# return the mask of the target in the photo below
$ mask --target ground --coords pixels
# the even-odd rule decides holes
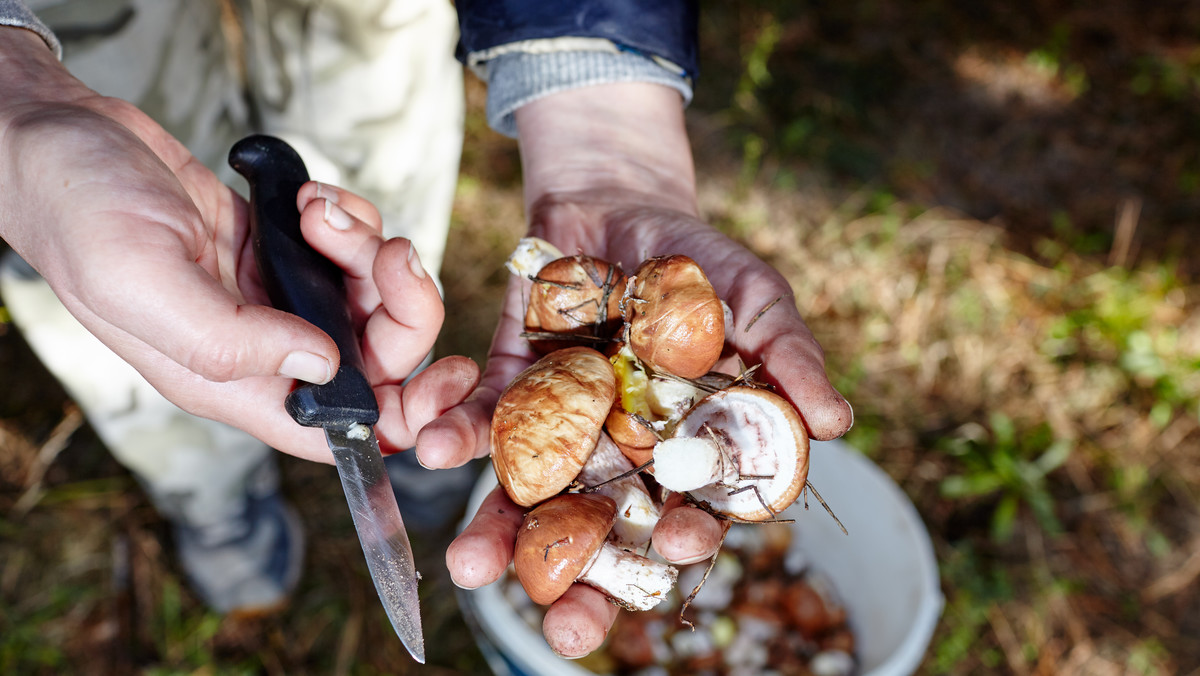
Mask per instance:
[[[797,304],[826,349],[829,373],[856,409],[856,424],[848,439],[885,469],[912,498],[934,537],[948,604],[921,671],[930,674],[1200,674],[1200,469],[1200,325],[1196,227],[1200,206],[1200,9],[1192,2],[974,2],[861,0],[793,3],[703,3],[702,70],[690,116],[704,216],[778,267],[794,285]],[[309,570],[291,607],[278,617],[240,623],[207,614],[178,578],[165,528],[130,478],[105,452],[11,326],[0,327],[0,570],[0,671],[7,673],[408,673],[412,669],[376,604],[331,469],[284,459],[287,491],[297,496],[310,532]],[[500,263],[524,227],[515,144],[484,128],[480,86],[471,82],[468,136],[445,273],[448,330],[438,349],[483,361],[505,274]],[[414,537],[421,565],[431,673],[477,673],[484,668],[443,573],[444,535]]]

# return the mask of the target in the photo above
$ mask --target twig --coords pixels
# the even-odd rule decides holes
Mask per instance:
[[[1141,198],[1133,197],[1123,200],[1116,220],[1114,238],[1108,261],[1111,266],[1126,266],[1130,260],[1134,236],[1139,221],[1142,204]]]
[[[1180,566],[1156,579],[1144,589],[1143,596],[1149,602],[1155,602],[1167,596],[1174,594],[1188,586],[1200,576],[1200,543],[1193,541],[1192,553]]]
[[[43,495],[43,481],[47,470],[61,452],[68,444],[72,436],[83,424],[84,418],[78,407],[71,405],[41,447],[27,475],[25,482],[26,490],[16,502],[10,512],[13,517],[23,517],[36,505]]]
[[[838,518],[830,507],[823,499],[812,483],[806,480],[806,489],[812,492],[815,497],[834,520],[845,535],[849,535],[846,528]],[[806,500],[805,508],[807,509],[807,502]]]
[[[654,462],[652,459],[639,466],[624,472],[592,486],[584,486],[577,492],[584,493],[591,493],[610,483],[635,475],[652,466]]]
[[[563,332],[540,332],[526,331],[519,334],[524,338],[535,340],[556,340],[566,342],[575,342],[600,344],[607,343],[608,339],[586,334],[578,334]]]
[[[577,291],[583,288],[581,284],[574,282],[561,282],[542,278],[536,275],[532,275],[528,278],[536,284],[541,284],[566,290]]]
[[[1022,675],[1030,673],[1023,654],[1020,643],[1011,625],[998,606],[991,606],[987,612],[987,618],[1000,645],[1009,666],[1015,674]]]
[[[783,294],[773,300],[755,314],[743,330],[744,333],[748,333],[751,328],[758,320],[761,317],[769,310],[784,298],[789,296],[791,294]]]
[[[679,614],[679,621],[694,631],[695,629],[694,624],[685,618],[684,614],[699,592],[713,569],[725,540],[731,528],[730,526],[726,526],[716,549],[710,559],[700,581],[682,603]]]

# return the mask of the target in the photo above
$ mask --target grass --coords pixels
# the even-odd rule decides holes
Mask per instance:
[[[850,2],[705,4],[703,84],[690,111],[704,216],[775,265],[791,281],[799,308],[826,349],[829,374],[855,407],[856,425],[847,438],[886,470],[912,498],[933,535],[948,604],[921,671],[926,674],[1200,674],[1200,290],[1196,259],[1200,177],[1200,18],[1183,3],[1106,2],[1084,10],[1063,4]],[[314,498],[301,505],[310,532],[321,534],[299,595],[282,617],[236,623],[210,616],[182,585],[161,524],[131,481],[82,426],[59,450],[54,432],[71,414],[71,406],[11,330],[0,337],[0,369],[11,375],[0,413],[0,673],[409,673],[378,609],[325,469],[286,461],[287,489]],[[468,138],[446,267],[448,326],[438,349],[483,359],[505,277],[499,264],[523,228],[516,149],[481,125],[481,91],[471,84]],[[417,538],[426,587],[432,673],[479,673],[483,667],[440,569],[444,537]]]

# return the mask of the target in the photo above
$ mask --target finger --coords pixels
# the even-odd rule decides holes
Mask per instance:
[[[424,426],[417,435],[416,448],[420,464],[428,468],[441,469],[458,467],[473,459],[486,456],[490,451],[490,434],[491,416],[499,396],[499,391],[485,385],[481,379],[480,385],[460,404]]]
[[[396,238],[383,243],[374,261],[372,279],[381,299],[382,310],[374,312],[368,321],[364,334],[363,347],[368,373],[374,382],[400,382],[422,363],[433,347],[444,320],[444,308],[436,283],[422,266],[415,248],[409,240]]]
[[[688,565],[711,558],[720,546],[727,524],[719,521],[709,513],[684,503],[681,495],[673,494],[664,505],[662,514],[653,531],[652,544],[656,552],[669,562],[678,565]]]
[[[316,251],[339,267],[343,273],[348,305],[355,320],[361,322],[379,307],[381,301],[372,276],[374,263],[383,242],[378,232],[362,221],[351,215],[333,201],[323,199],[310,201],[301,214],[301,229],[306,242]]]
[[[421,462],[428,467],[446,468],[459,466],[477,457],[484,457],[490,451],[490,433],[491,417],[501,393],[518,374],[536,360],[536,355],[520,335],[524,325],[523,289],[519,279],[513,278],[510,282],[505,297],[502,314],[495,333],[487,364],[478,387],[466,401],[422,429],[418,439],[418,451]]]
[[[844,435],[853,426],[853,411],[848,401],[840,394],[829,380],[825,370],[823,350],[799,317],[790,296],[779,303],[778,313],[772,308],[762,315],[751,331],[761,330],[763,339],[748,350],[753,363],[763,363],[765,375],[798,410],[811,437],[818,440],[830,440]]]
[[[330,184],[310,181],[302,185],[297,195],[297,207],[302,213],[312,201],[326,200],[332,202],[354,218],[362,222],[377,233],[382,232],[382,217],[375,205],[370,201],[352,192]]]
[[[552,604],[545,614],[543,622],[543,633],[551,649],[560,656],[568,658],[581,658],[600,647],[616,619],[619,608],[607,600],[603,593],[589,586],[577,583],[571,586],[564,595]]]
[[[380,443],[385,452],[409,449],[417,443],[418,433],[426,425],[460,402],[472,392],[479,380],[479,368],[470,358],[452,355],[435,362],[415,376],[405,385],[376,386],[375,390],[380,409],[380,419],[376,427]]]
[[[822,363],[814,359],[806,360],[813,352],[815,341],[800,335],[781,335],[766,345],[761,352],[761,361],[766,367],[767,375],[798,410],[811,438],[823,441],[838,438],[847,432],[853,425],[854,419],[852,406],[836,389],[826,376]]]
[[[220,383],[209,381],[187,370],[150,346],[125,333],[108,326],[108,332],[101,338],[110,348],[151,381],[164,396],[188,413],[228,424],[258,438],[269,447],[308,460],[332,464],[333,459],[322,430],[296,424],[281,405],[295,383],[289,378],[275,377],[246,378]]]
[[[779,273],[762,264],[741,276],[740,284],[728,286],[724,296],[734,313],[734,334],[725,338],[736,346],[746,363],[763,365],[763,377],[774,385],[798,410],[811,437],[820,440],[837,438],[849,430],[853,423],[853,413],[849,404],[835,388],[826,374],[824,352],[798,312],[790,288]]]
[[[314,383],[326,383],[335,371],[339,360],[336,345],[326,334],[299,317],[264,306],[239,303],[210,273],[191,261],[184,248],[163,241],[151,227],[139,248],[126,247],[121,256],[92,255],[85,270],[78,271],[83,281],[55,290],[74,315],[103,340],[115,330],[129,334],[188,370],[211,382],[227,382],[255,376],[282,375]],[[84,290],[78,295],[72,289]]]
[[[461,588],[474,589],[491,583],[499,579],[511,562],[516,536],[524,517],[524,511],[509,499],[502,487],[497,486],[485,499],[470,523],[447,548],[446,559],[452,581]]]

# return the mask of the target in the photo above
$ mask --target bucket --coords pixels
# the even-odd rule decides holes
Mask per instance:
[[[781,516],[793,519],[793,540],[813,569],[828,577],[844,606],[855,638],[858,673],[864,676],[906,676],[919,668],[939,620],[944,601],[940,588],[937,564],[928,532],[913,505],[900,488],[874,463],[839,439],[831,442],[812,442],[809,479],[849,532],[845,534],[818,504],[795,504]],[[539,632],[529,627],[505,598],[499,584],[459,592],[460,606],[496,676],[596,676],[572,662],[554,655]],[[497,482],[492,472],[485,472],[473,492],[467,514],[472,515]]]

